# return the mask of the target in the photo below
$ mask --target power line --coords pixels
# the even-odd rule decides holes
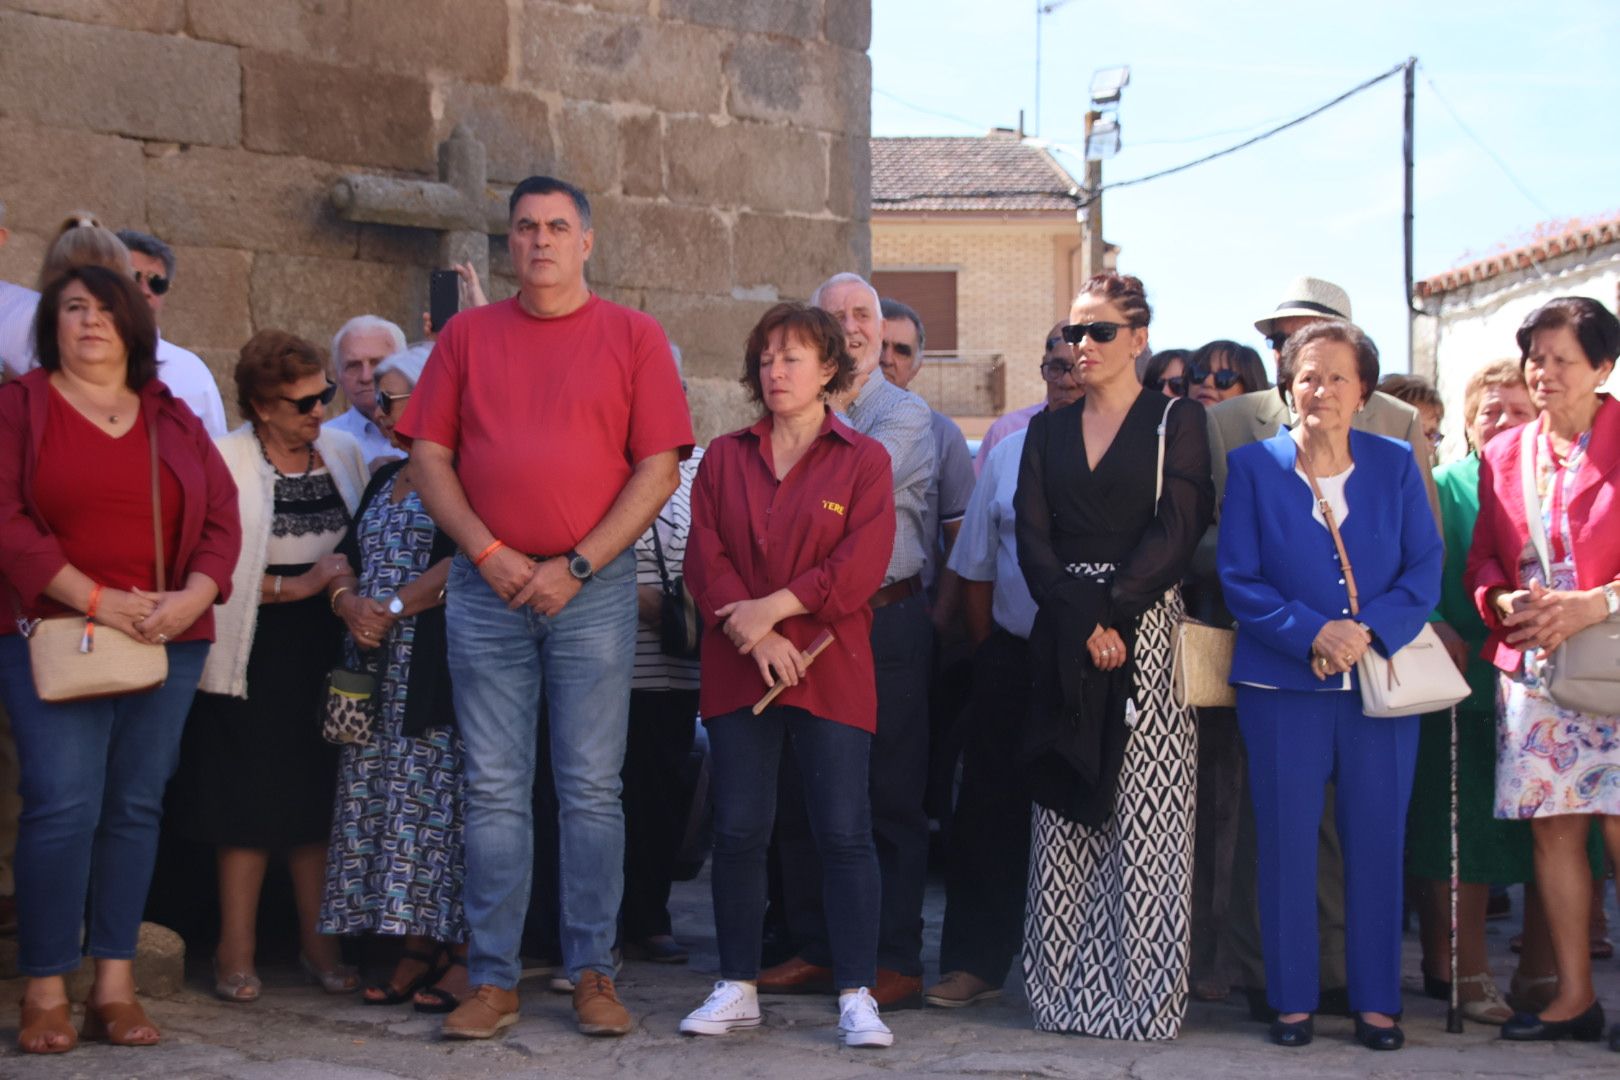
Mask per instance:
[[[1501,171],[1519,192],[1547,218],[1555,217],[1554,213],[1532,193],[1528,189],[1511,170],[1502,158],[1475,133],[1441,92],[1425,68],[1423,77],[1426,84],[1460,129]]]
[[[874,87],[873,92],[912,110],[952,121],[981,132],[988,129],[989,125],[975,122],[956,115],[919,105],[879,88]]]
[[[1402,62],[1348,90],[1329,101],[1305,113],[1230,147],[1179,165],[1143,176],[1102,185],[1095,191],[1089,193],[1084,206],[1096,200],[1103,191],[1137,185],[1178,173],[1231,154],[1265,140],[1308,120],[1402,71],[1406,64]]]

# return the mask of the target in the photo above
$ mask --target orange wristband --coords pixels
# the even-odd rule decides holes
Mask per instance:
[[[471,560],[475,568],[479,568],[497,551],[506,546],[500,539],[495,539]]]
[[[87,621],[94,621],[99,608],[99,604],[103,593],[104,585],[94,583],[89,599],[86,612],[86,617]]]

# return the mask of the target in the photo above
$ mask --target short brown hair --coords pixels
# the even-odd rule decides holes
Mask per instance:
[[[1465,431],[1471,428],[1476,418],[1486,389],[1493,386],[1514,386],[1529,391],[1519,362],[1511,359],[1500,359],[1488,362],[1475,371],[1469,378],[1465,386],[1463,415]]]
[[[68,285],[76,281],[82,283],[95,299],[107,306],[114,327],[126,350],[126,386],[139,391],[157,372],[156,349],[158,334],[150,308],[132,278],[98,265],[91,264],[71,267],[50,281],[41,294],[34,320],[34,345],[41,367],[53,373],[62,367],[58,338],[58,323],[62,295]]]
[[[261,330],[242,347],[234,373],[238,408],[243,417],[256,424],[258,419],[253,403],[274,398],[281,387],[311,374],[326,372],[326,358],[323,348],[288,332],[276,330]]]
[[[1374,391],[1379,380],[1379,355],[1377,347],[1361,329],[1352,323],[1342,320],[1326,320],[1312,323],[1290,335],[1280,355],[1278,389],[1286,401],[1291,401],[1295,367],[1299,356],[1308,346],[1322,342],[1337,343],[1349,346],[1355,355],[1358,376],[1361,383],[1361,400],[1364,404]]]
[[[1427,380],[1420,376],[1408,374],[1390,374],[1382,378],[1377,385],[1377,389],[1416,408],[1430,407],[1443,416],[1445,411],[1444,400],[1434,386]]]
[[[824,391],[837,394],[853,382],[855,361],[847,349],[842,329],[837,320],[824,310],[793,302],[781,302],[770,308],[750,332],[745,351],[745,372],[740,380],[756,403],[763,404],[764,398],[759,372],[761,356],[772,334],[782,328],[785,337],[796,338],[816,351],[823,362],[832,361],[837,367]]]

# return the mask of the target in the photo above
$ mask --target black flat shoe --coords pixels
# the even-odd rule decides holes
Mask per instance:
[[[1423,976],[1424,993],[1428,997],[1436,1000],[1449,1001],[1451,986],[1450,981],[1431,976],[1425,972]]]
[[[1598,1041],[1604,1036],[1604,1014],[1599,1002],[1595,1001],[1588,1009],[1570,1020],[1560,1021],[1543,1020],[1535,1014],[1517,1013],[1502,1026],[1500,1038],[1512,1041],[1553,1041],[1568,1038],[1578,1041]]]
[[[1379,1027],[1369,1024],[1358,1015],[1354,1018],[1355,1028],[1355,1039],[1366,1048],[1381,1051],[1393,1051],[1402,1049],[1404,1045],[1404,1033],[1397,1023],[1387,1027]]]
[[[1271,1022],[1269,1034],[1271,1041],[1277,1045],[1290,1048],[1304,1047],[1312,1042],[1314,1037],[1314,1017],[1308,1016],[1302,1020],[1293,1022],[1285,1022],[1279,1019]]]

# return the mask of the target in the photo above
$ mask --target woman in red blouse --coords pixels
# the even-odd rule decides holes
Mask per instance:
[[[824,872],[826,911],[843,1040],[850,1046],[888,1046],[893,1040],[866,988],[875,978],[879,883],[870,819],[868,757],[877,716],[868,600],[881,584],[894,541],[895,523],[890,459],[880,444],[847,428],[828,407],[827,397],[850,384],[854,367],[836,320],[818,309],[784,303],[770,309],[748,337],[744,384],[768,412],[754,426],[713,440],[693,483],[691,532],[683,572],[710,631],[702,640],[700,704],[711,746],[715,803],[713,893],[722,979],[708,999],[679,1025],[684,1034],[716,1035],[761,1023],[756,988],[766,896],[765,856],[774,820],[778,767],[785,739],[792,739]],[[759,717],[750,708],[777,681],[786,687]],[[824,631],[833,638],[810,669],[803,654]]]
[[[167,650],[168,680],[155,690],[76,702],[46,703],[35,692],[27,639],[14,632],[0,636],[0,689],[17,742],[23,807],[16,853],[19,965],[28,979],[21,1005],[20,1048],[29,1053],[58,1053],[76,1045],[64,980],[88,951],[96,969],[82,1034],[122,1045],[150,1045],[160,1036],[135,1000],[132,960],[156,853],[162,795],[177,762],[182,729],[213,634],[212,605],[227,596],[240,545],[235,486],[202,424],[156,377],[156,331],[149,308],[132,280],[97,265],[70,269],[45,288],[38,307],[34,339],[41,367],[0,388],[0,559],[6,603],[19,606],[18,621],[80,612],[99,627],[99,641],[118,633]],[[169,591],[157,591],[155,560],[161,556]],[[157,521],[154,529],[153,446],[157,457]]]

